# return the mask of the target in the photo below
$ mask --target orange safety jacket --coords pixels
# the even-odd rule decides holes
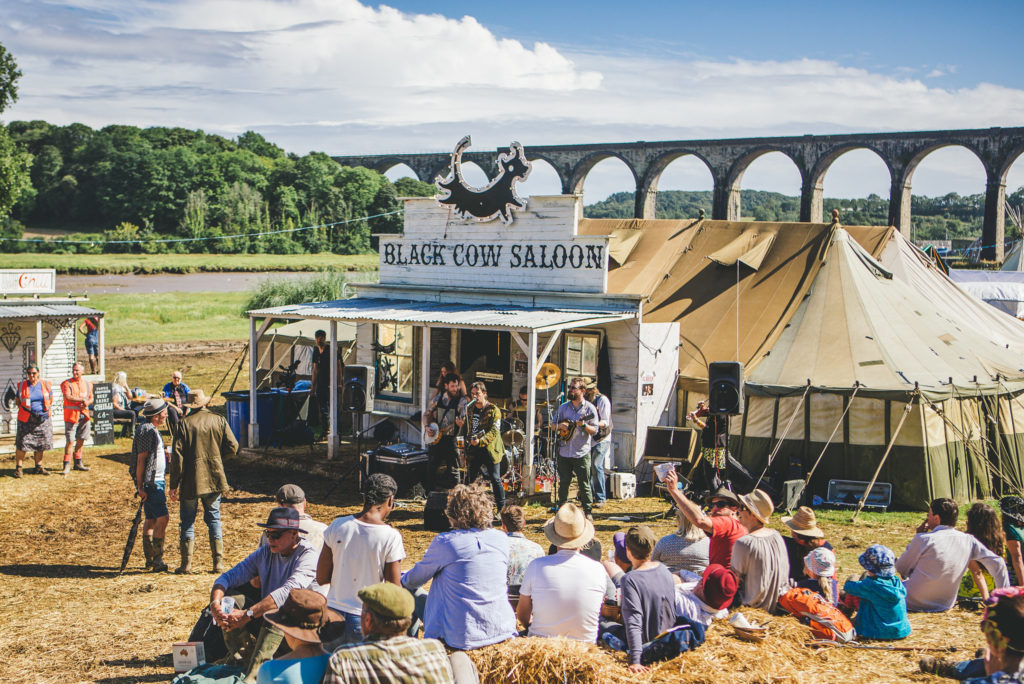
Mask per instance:
[[[31,386],[27,380],[23,380],[19,386],[18,422],[28,422],[31,416]],[[42,385],[44,408],[48,413],[52,403],[52,393],[50,384],[44,380],[38,380]]]
[[[61,383],[61,387],[64,398],[64,421],[67,423],[78,423],[80,416],[84,414],[87,420],[92,419],[87,408],[93,401],[92,384],[83,378],[80,378],[78,382],[78,395],[85,398],[82,400],[72,400],[68,398],[71,396],[71,387],[76,383],[71,379],[66,380]]]

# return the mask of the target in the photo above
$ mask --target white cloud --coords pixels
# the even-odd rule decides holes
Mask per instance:
[[[233,135],[255,128],[291,151],[323,150],[335,154],[446,150],[463,134],[472,132],[476,148],[494,148],[516,138],[526,145],[587,142],[1009,126],[1024,120],[1024,91],[983,83],[957,90],[932,87],[912,75],[925,69],[893,70],[894,76],[815,59],[753,61],[689,57],[685,42],[676,46],[677,57],[660,50],[657,57],[581,45],[576,51],[506,39],[467,17],[453,19],[434,14],[407,14],[384,6],[372,7],[353,0],[50,0],[7,0],[0,8],[0,38],[22,66],[21,101],[7,112],[8,118],[42,118],[56,123],[176,125]],[[950,74],[956,66],[943,64],[931,70]],[[978,191],[957,185],[958,192]]]

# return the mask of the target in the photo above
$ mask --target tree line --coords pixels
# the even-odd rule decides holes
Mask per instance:
[[[983,221],[985,198],[984,194],[964,195],[950,193],[941,197],[931,197],[916,195],[912,196],[912,220],[915,237],[920,240],[959,239],[974,238],[980,235]],[[799,220],[800,198],[775,192],[743,190],[741,196],[743,217],[759,221],[779,221],[790,222]],[[848,225],[888,225],[889,200],[872,193],[866,198],[853,199],[825,198],[823,202],[827,220],[832,209],[839,209],[841,223]],[[656,217],[668,219],[695,218],[702,210],[711,217],[712,195],[711,191],[689,191],[667,190],[658,192],[656,200]],[[634,192],[620,192],[585,208],[585,215],[594,218],[632,218],[634,210]],[[1018,208],[1024,203],[1024,187],[1007,196],[1007,203]],[[1020,232],[1012,229],[1008,220],[1007,234]]]
[[[60,126],[41,121],[12,121],[6,128],[13,146],[30,155],[29,182],[13,206],[5,237],[16,237],[23,225],[102,232],[104,240],[80,246],[58,239],[40,243],[5,241],[4,250],[130,251],[186,251],[298,253],[308,252],[365,253],[371,250],[370,233],[398,232],[402,226],[398,196],[433,192],[433,186],[404,178],[397,186],[376,171],[341,166],[324,153],[290,154],[251,130],[234,139],[183,128],[114,125],[95,130],[81,123]],[[156,243],[154,238],[193,238],[184,243]],[[228,235],[295,231],[235,238]],[[117,242],[141,240],[139,246]]]

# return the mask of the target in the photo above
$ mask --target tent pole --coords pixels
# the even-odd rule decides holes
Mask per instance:
[[[891,451],[909,413],[919,393],[916,387],[913,395],[904,408],[903,413],[891,438],[880,462],[873,476],[859,502],[856,511],[850,520],[854,523],[862,510],[875,483]]]

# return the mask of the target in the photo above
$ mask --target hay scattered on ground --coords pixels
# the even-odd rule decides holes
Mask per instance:
[[[549,639],[528,637],[509,640],[499,644],[468,653],[477,666],[482,682],[506,682],[510,684],[549,684],[556,682],[567,684],[589,684],[598,682],[612,684],[630,681],[629,673],[624,666],[625,660],[599,648],[595,645],[563,638]]]

